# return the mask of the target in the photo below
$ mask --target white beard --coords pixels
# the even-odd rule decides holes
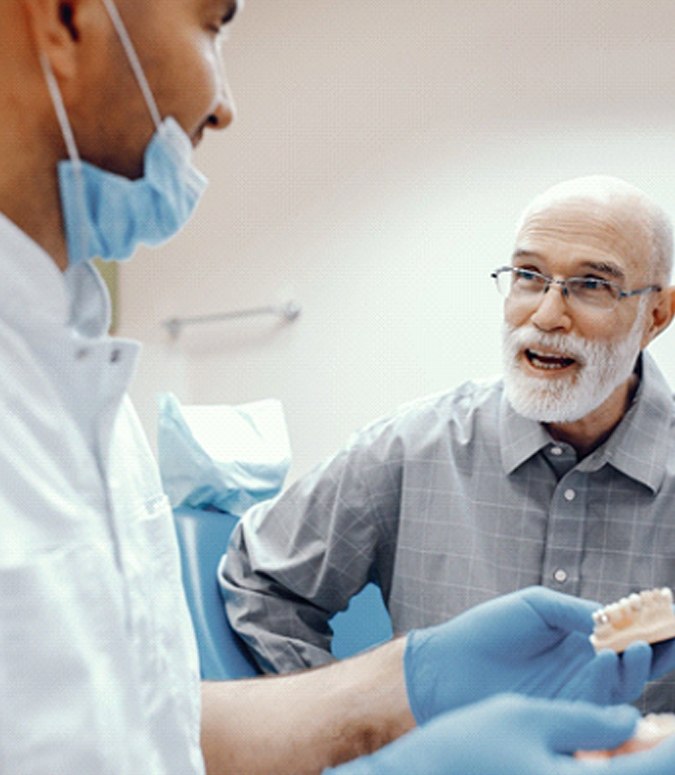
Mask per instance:
[[[504,323],[503,330],[504,385],[507,398],[516,412],[529,419],[547,423],[568,423],[581,419],[600,406],[618,386],[628,379],[632,372],[639,354],[643,328],[642,307],[633,326],[625,338],[617,342],[590,341],[573,334],[550,334],[538,331],[532,326],[514,328]],[[580,366],[574,374],[551,378],[539,378],[523,372],[517,357],[525,348],[563,354],[573,357]]]

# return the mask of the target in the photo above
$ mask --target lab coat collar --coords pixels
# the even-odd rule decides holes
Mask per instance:
[[[82,337],[95,338],[105,335],[109,327],[111,316],[109,295],[100,274],[89,262],[61,272],[50,255],[4,215],[0,212],[0,274],[3,286],[3,317],[7,317],[15,328],[22,330],[52,330],[62,328],[67,325]]]
[[[111,321],[111,303],[107,287],[97,269],[89,262],[85,262],[68,269],[64,275],[64,280],[70,291],[69,325],[82,337],[97,338],[105,335],[109,329]]]
[[[5,216],[0,211],[0,277],[2,277],[3,317],[7,317],[20,328],[28,327],[61,326],[68,320],[69,293],[63,280],[63,276],[53,260],[42,248]]]

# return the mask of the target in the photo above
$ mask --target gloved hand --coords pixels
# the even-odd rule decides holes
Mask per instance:
[[[675,668],[675,641],[670,641],[653,650],[644,641],[633,644],[620,656],[611,651],[595,652],[588,639],[593,627],[591,614],[599,605],[539,587],[532,587],[493,600],[478,606],[441,625],[408,633],[405,655],[405,676],[411,710],[420,725],[436,715],[502,692],[515,692],[533,696],[584,700],[604,705],[632,701],[638,697],[646,682]]]
[[[606,761],[577,761],[569,755],[580,749],[602,749],[617,747],[633,734],[639,712],[630,707],[601,708],[589,704],[526,698],[514,695],[501,695],[465,708],[442,715],[373,754],[324,773],[336,775],[454,775],[603,775],[671,775],[675,770],[675,760],[639,754],[619,757],[608,765]],[[643,759],[642,768],[632,762],[639,757]],[[615,761],[622,765],[615,769]]]

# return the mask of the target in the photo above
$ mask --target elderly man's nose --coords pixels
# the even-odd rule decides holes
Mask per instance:
[[[557,285],[550,285],[546,291],[541,296],[536,308],[531,316],[531,322],[537,327],[542,330],[547,331],[559,329],[569,329],[571,322],[569,314],[568,303],[569,298],[566,294],[564,287]]]

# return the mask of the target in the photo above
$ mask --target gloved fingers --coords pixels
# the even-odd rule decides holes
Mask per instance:
[[[609,650],[603,650],[591,658],[589,662],[577,671],[575,675],[569,678],[559,696],[564,699],[589,701],[599,705],[614,704],[622,700],[614,698],[621,695],[621,687],[623,682],[619,655]]]
[[[556,592],[542,587],[529,587],[522,592],[522,599],[527,602],[549,627],[567,632],[572,632],[576,631],[589,634],[593,631],[592,613],[600,607],[599,603]]]
[[[552,747],[560,753],[573,753],[578,750],[594,750],[618,747],[633,734],[640,713],[631,706],[616,706],[603,708],[585,702],[558,702],[552,703],[551,710],[550,727],[548,731],[548,740]]]
[[[600,652],[570,680],[561,695],[567,698],[591,701],[600,705],[615,704],[633,701],[639,697],[651,675],[652,659],[652,649],[646,642],[635,642],[629,646],[621,656],[610,650],[604,650]]]
[[[639,697],[651,675],[653,653],[651,648],[645,641],[637,641],[629,646],[621,657],[621,666],[622,680],[615,695],[615,702],[627,702],[635,700]]]

